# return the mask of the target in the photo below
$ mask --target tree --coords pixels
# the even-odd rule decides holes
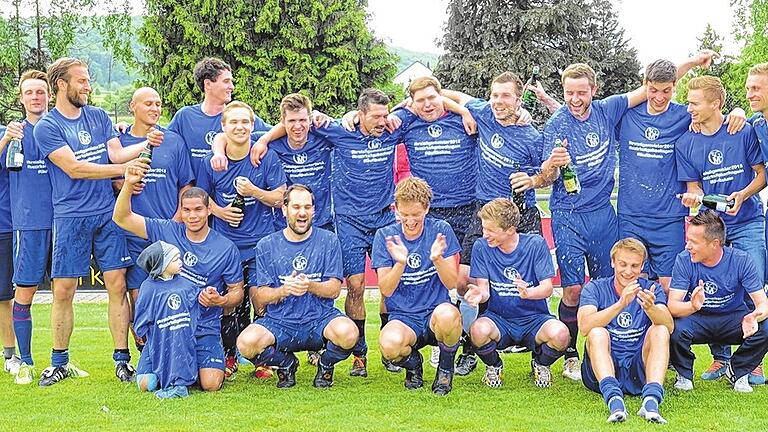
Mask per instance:
[[[735,9],[734,30],[734,36],[737,42],[741,44],[742,48],[738,59],[728,71],[725,77],[729,84],[727,87],[729,94],[736,105],[744,107],[749,111],[746,96],[745,83],[749,68],[756,64],[768,61],[768,0],[731,0],[731,6]]]
[[[478,97],[487,97],[490,83],[497,74],[508,70],[518,73],[524,81],[536,65],[540,65],[543,84],[551,94],[557,94],[560,89],[560,72],[566,65],[576,62],[587,62],[598,74],[600,84],[599,95],[605,96],[630,90],[639,84],[637,53],[624,37],[610,2],[606,0],[451,0],[449,4],[449,17],[441,44],[446,53],[441,58],[435,73],[445,86]]]
[[[365,0],[258,0],[247,2],[236,0],[147,0],[148,15],[139,34],[140,40],[146,48],[144,70],[149,84],[158,89],[170,111],[199,101],[200,94],[193,81],[192,70],[195,63],[204,56],[217,56],[232,65],[236,84],[235,97],[252,105],[258,115],[274,123],[278,118],[277,107],[284,94],[300,91],[312,98],[316,107],[332,115],[338,115],[353,106],[362,88],[371,86],[393,91],[397,88],[390,82],[395,73],[396,58],[387,52],[386,47],[372,36],[366,25]]]

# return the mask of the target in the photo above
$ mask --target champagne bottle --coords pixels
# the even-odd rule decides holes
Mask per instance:
[[[726,195],[718,194],[708,194],[700,197],[700,203],[704,206],[708,208],[713,209],[717,211],[724,212],[733,208],[735,204],[735,200],[731,199],[729,200]],[[676,194],[676,197],[681,199],[683,196],[683,194]]]
[[[245,215],[245,197],[241,194],[237,192],[236,196],[232,202],[231,207],[240,209],[243,216]],[[240,222],[235,223],[229,223],[230,226],[234,228],[239,228]]]
[[[525,196],[525,192],[517,192],[512,188],[512,200],[519,210],[521,212],[527,209],[527,206]],[[511,167],[514,174],[520,171],[520,166],[518,163],[514,162]]]
[[[22,143],[21,139],[14,138],[9,142],[6,154],[6,168],[11,171],[19,171],[22,169],[24,162],[24,152]],[[20,122],[24,125],[24,119]]]
[[[532,107],[536,100],[536,94],[528,88],[529,86],[536,85],[540,78],[540,71],[539,66],[534,66],[531,77],[529,78],[524,87],[525,90],[522,97],[525,107]]]
[[[561,175],[563,182],[563,184],[567,194],[570,195],[576,194],[580,192],[581,188],[575,168],[571,162],[569,164],[560,168]],[[559,138],[555,140],[555,147],[563,147],[563,142]]]
[[[147,142],[147,143],[144,148],[137,157],[141,158],[145,158],[149,159],[151,165],[151,162],[153,154],[154,147]]]

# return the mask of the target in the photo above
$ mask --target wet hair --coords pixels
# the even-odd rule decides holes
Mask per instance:
[[[658,59],[648,65],[645,72],[645,82],[664,83],[673,83],[677,81],[677,66],[671,61],[662,59]]]
[[[413,202],[422,204],[424,208],[429,208],[432,197],[432,191],[430,186],[423,179],[412,176],[400,181],[395,188],[394,197],[396,205],[408,202]]]
[[[231,66],[227,63],[220,59],[211,57],[206,57],[199,61],[194,67],[193,74],[195,82],[201,92],[205,92],[205,80],[216,81],[223,70],[224,71],[232,71]]]
[[[612,260],[614,259],[619,250],[622,250],[642,256],[644,262],[647,258],[647,250],[643,243],[638,240],[634,238],[625,238],[616,242],[613,246],[610,251],[610,256]]]
[[[306,108],[308,116],[312,111],[312,103],[310,99],[306,96],[298,93],[293,93],[288,95],[287,95],[282,99],[279,107],[281,116],[281,119],[284,119],[287,112],[290,111],[296,112]]]
[[[584,63],[575,63],[568,66],[563,72],[561,78],[561,84],[565,83],[566,78],[577,79],[586,77],[591,87],[597,87],[596,72],[588,65]]]
[[[701,211],[695,216],[690,219],[690,226],[704,226],[704,237],[708,240],[712,241],[715,240],[719,240],[721,245],[725,245],[726,229],[724,222],[717,212],[708,209],[704,211]]]
[[[201,188],[197,187],[191,187],[182,193],[181,200],[188,199],[200,198],[205,206],[209,206],[209,196],[207,192]]]
[[[282,202],[284,206],[288,206],[290,200],[290,196],[292,192],[297,191],[305,191],[309,193],[311,197],[313,206],[314,204],[314,194],[312,190],[309,186],[299,183],[295,183],[287,187],[283,194],[283,198]]]
[[[515,203],[511,199],[505,198],[497,198],[484,205],[478,213],[478,216],[483,220],[493,222],[500,228],[505,231],[519,226],[521,216],[520,211]]]
[[[523,83],[519,76],[511,72],[507,71],[500,74],[493,79],[491,86],[497,83],[501,84],[508,83],[514,83],[516,96],[520,97],[522,95],[523,87]]]
[[[371,105],[381,105],[388,106],[390,102],[389,97],[382,91],[378,89],[372,88],[365,88],[359,97],[357,107],[359,111],[364,112],[368,112]]]
[[[83,61],[79,59],[68,57],[60,58],[48,67],[47,74],[49,82],[52,86],[55,93],[59,91],[58,82],[60,80],[64,80],[65,82],[69,82],[70,76],[69,72],[70,68],[77,66],[87,67],[87,64]]]

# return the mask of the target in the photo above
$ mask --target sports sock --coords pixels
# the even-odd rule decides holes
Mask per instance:
[[[563,355],[563,351],[558,351],[551,347],[545,343],[546,344],[537,345],[534,351],[534,358],[537,363],[543,366],[549,366],[552,364]]]
[[[115,363],[115,364],[126,363],[130,362],[131,357],[129,349],[125,348],[127,349],[115,349],[113,353],[113,359]]]
[[[407,356],[399,361],[394,363],[398,366],[402,367],[403,369],[410,370],[415,370],[418,366],[420,362],[421,364],[422,359],[420,355],[416,349],[412,349],[411,353]]]
[[[561,300],[558,309],[559,320],[564,323],[568,329],[570,336],[570,341],[564,355],[566,359],[571,358],[578,358],[577,344],[578,330],[577,315],[578,309],[578,305],[574,306],[569,306],[564,303],[562,299]]]
[[[274,345],[270,345],[262,353],[249,360],[255,365],[262,365],[275,366],[279,368],[285,368],[291,365],[296,356],[291,357],[286,353],[275,349]]]
[[[51,365],[55,367],[66,366],[69,362],[69,354],[68,349],[58,350],[60,349],[53,349],[51,355]]]
[[[236,343],[238,335],[237,317],[234,314],[221,316],[221,329],[222,343],[224,348],[225,356],[231,357],[236,355]]]
[[[381,321],[380,329],[383,329],[386,324],[388,323],[389,319],[389,313],[387,312],[383,312],[379,314]]]
[[[12,315],[14,331],[16,335],[19,350],[22,361],[29,365],[33,365],[31,353],[32,321],[30,304],[21,304],[14,301]]]
[[[359,332],[359,337],[357,342],[352,351],[355,356],[366,356],[368,347],[365,338],[365,319],[353,319],[353,321],[357,327]]]
[[[483,363],[489,366],[497,367],[501,366],[502,362],[500,357],[497,351],[497,342],[492,340],[488,343],[476,349],[477,356],[483,361]]]
[[[462,353],[466,355],[473,355],[475,354],[475,350],[473,345],[472,344],[470,336],[465,332],[463,332],[462,335],[460,342],[462,347]]]
[[[4,358],[7,360],[12,358],[16,353],[16,348],[14,347],[4,347],[3,351],[4,355]]]
[[[322,354],[320,358],[320,363],[325,367],[333,367],[337,363],[349,357],[352,351],[351,349],[344,349],[329,341],[327,342],[325,351]]]
[[[599,382],[599,388],[606,404],[608,405],[610,412],[614,412],[620,409],[624,412],[626,410],[624,405],[623,394],[618,381],[615,377],[606,377]]]
[[[658,383],[652,382],[644,385],[642,391],[643,405],[647,411],[651,411],[658,412],[659,406],[663,400],[664,396],[664,388]]]
[[[451,346],[446,345],[439,341],[438,345],[440,349],[439,358],[439,362],[438,367],[444,371],[453,372],[454,370],[454,362],[456,353],[458,349],[459,344],[457,343]]]

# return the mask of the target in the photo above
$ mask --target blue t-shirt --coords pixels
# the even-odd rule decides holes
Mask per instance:
[[[259,241],[256,247],[256,273],[252,278],[250,286],[279,288],[293,272],[306,275],[307,279],[314,282],[323,282],[333,279],[343,280],[343,274],[340,243],[334,233],[315,227],[308,238],[299,242],[289,241],[282,231],[273,233]],[[328,314],[334,307],[334,299],[320,297],[312,293],[308,292],[301,296],[290,295],[278,303],[267,305],[267,316],[288,324],[306,324],[317,321]]]
[[[170,280],[165,280],[148,278],[141,285],[135,309],[134,328],[138,336],[148,338],[140,356],[149,356],[152,371],[141,371],[154,373],[158,377],[161,389],[176,385],[192,385],[196,380],[197,374],[195,330],[200,316],[200,305],[197,298],[199,290],[192,282],[184,278],[177,276]]]
[[[628,99],[626,95],[616,95],[600,100],[594,100],[591,105],[589,117],[583,121],[575,118],[566,106],[559,108],[546,123],[543,136],[543,153],[542,160],[547,160],[555,145],[556,139],[567,140],[568,149],[581,186],[581,192],[571,195],[566,193],[561,176],[555,181],[550,201],[550,209],[554,210],[576,212],[587,212],[610,205],[610,198],[614,185],[614,176],[616,165],[616,129],[622,117],[628,109]]]
[[[335,121],[327,127],[315,129],[315,133],[329,140],[334,146],[332,158],[332,178],[331,182],[334,212],[338,214],[353,215],[367,215],[374,214],[388,207],[393,200],[394,184],[394,156],[395,146],[402,141],[405,131],[416,116],[407,110],[396,110],[395,112],[402,120],[401,126],[392,134],[385,130],[381,136],[365,135],[358,128],[351,133]]]
[[[763,289],[763,276],[758,274],[753,259],[745,252],[729,247],[725,247],[720,261],[714,267],[708,267],[701,263],[692,263],[689,251],[683,251],[677,256],[674,264],[670,289],[685,292],[684,301],[689,301],[691,292],[698,286],[700,279],[704,284],[705,300],[700,312],[723,314],[747,311],[745,300],[746,295]]]
[[[729,135],[724,125],[713,135],[696,134],[688,131],[679,139],[676,148],[676,157],[679,181],[700,181],[705,194],[719,194],[728,195],[744,188],[754,179],[755,173],[751,166],[763,164],[763,157],[754,132],[751,126],[745,124],[745,128],[733,135]],[[724,213],[720,214],[727,227],[737,226],[763,217],[762,202],[756,194],[743,202],[738,214],[733,216]]]
[[[755,113],[749,120],[749,122],[752,126],[754,130],[761,148],[764,160],[768,162],[768,124],[765,118],[762,113]]]
[[[53,216],[52,193],[51,181],[49,176],[47,162],[41,154],[33,133],[34,125],[24,120],[24,136],[22,140],[22,145],[24,153],[24,165],[20,171],[9,171],[11,204],[10,208],[14,230],[44,230],[51,229]],[[7,147],[0,162],[4,166]],[[4,133],[4,128],[0,126],[0,136]],[[4,206],[2,211],[6,211],[8,207]]]
[[[180,136],[173,132],[161,127],[155,127],[164,133],[164,139],[161,145],[153,149],[151,166],[143,181],[145,185],[141,194],[132,196],[131,200],[133,212],[150,218],[171,219],[178,209],[179,189],[192,183],[195,179],[191,166],[188,153]],[[130,129],[119,137],[122,146],[125,147],[146,141],[146,137],[138,137],[131,135]]]
[[[470,277],[488,279],[490,295],[488,302],[488,310],[504,318],[512,319],[537,314],[549,314],[547,299],[530,300],[521,298],[515,281],[518,277],[525,281],[529,287],[538,286],[542,281],[555,276],[555,272],[550,253],[545,240],[541,236],[534,234],[519,234],[519,242],[515,250],[507,254],[497,247],[490,247],[484,238],[477,239],[473,245],[470,272]]]
[[[203,112],[201,108],[201,104],[182,107],[174,116],[168,126],[168,129],[182,136],[189,153],[192,162],[193,169],[196,169],[196,161],[200,161],[212,151],[211,147],[214,141],[216,134],[222,131],[221,123],[222,117],[221,113],[212,116]],[[254,131],[251,138],[257,138],[272,127],[266,123],[256,115],[254,118]]]
[[[686,191],[685,183],[678,181],[675,154],[676,141],[687,131],[691,120],[686,105],[671,103],[664,113],[653,115],[648,113],[647,104],[641,104],[627,111],[621,121],[619,133],[619,180],[617,209],[619,214],[638,216],[679,217],[688,215],[688,210],[675,195]]]
[[[9,233],[13,231],[11,210],[10,187],[9,172],[6,168],[5,161],[7,150],[7,146],[0,154],[0,169],[0,195],[0,234]],[[6,128],[0,127],[0,134],[4,134]]]
[[[331,155],[332,143],[310,131],[304,146],[300,149],[291,148],[286,137],[272,141],[268,148],[276,153],[282,164],[289,185],[297,183],[309,186],[312,190],[314,197],[315,214],[313,222],[317,227],[333,222],[333,214],[331,206]],[[281,211],[276,211],[276,216],[280,221],[284,221]],[[278,225],[283,226],[284,222]]]
[[[375,269],[387,267],[393,267],[395,263],[386,247],[386,237],[398,235],[408,250],[407,262],[399,283],[393,294],[389,297],[384,298],[388,312],[393,313],[421,316],[431,313],[437,305],[450,301],[448,290],[440,280],[435,265],[430,259],[431,247],[438,233],[442,233],[446,238],[447,247],[443,255],[445,259],[460,252],[461,248],[451,226],[445,221],[426,217],[422,234],[416,240],[410,240],[406,238],[399,223],[389,225],[378,230],[374,237],[372,257],[372,267]]]
[[[153,242],[161,240],[171,244],[179,248],[183,264],[181,272],[181,276],[193,282],[198,288],[198,292],[208,286],[215,287],[221,295],[227,294],[227,286],[243,281],[243,272],[238,251],[235,245],[228,239],[218,232],[211,230],[205,240],[199,243],[195,243],[189,240],[186,235],[186,229],[183,224],[168,220],[146,218],[145,223],[149,241]],[[201,313],[195,336],[220,335],[221,319],[223,311],[223,307],[201,307]]]
[[[469,135],[465,132],[461,116],[447,111],[444,116],[430,123],[417,117],[408,127],[403,139],[408,155],[411,173],[415,176],[423,179],[431,186],[433,194],[431,207],[442,208],[466,205],[474,201],[477,172],[476,137]]]
[[[69,119],[60,114],[55,108],[38,122],[34,129],[34,137],[40,152],[38,156],[48,158],[53,151],[68,145],[78,161],[100,164],[109,164],[109,159],[107,141],[118,136],[107,113],[102,109],[87,105],[81,109],[81,115],[76,119]],[[55,217],[86,217],[111,212],[115,201],[110,179],[73,179],[54,163],[48,163],[48,170],[53,191],[53,209]]]
[[[633,301],[605,326],[611,338],[610,348],[612,357],[621,365],[627,365],[642,348],[647,330],[654,324],[637,301]],[[615,285],[615,276],[592,280],[583,287],[580,299],[580,307],[589,305],[594,306],[600,311],[608,308],[615,304],[621,297],[616,291]],[[655,298],[655,304],[661,304],[666,305],[667,301],[666,295],[660,284],[655,284],[654,292]],[[645,279],[638,279],[641,288],[645,290],[650,288],[654,283]]]
[[[512,191],[509,178],[510,174],[520,171],[532,175],[540,172],[542,149],[541,134],[532,126],[519,126],[515,125],[503,126],[495,119],[489,102],[478,99],[473,99],[466,104],[467,109],[471,112],[477,123],[479,136],[478,171],[478,180],[476,184],[476,196],[478,200],[487,201],[502,197],[512,197]],[[532,208],[536,203],[534,189],[530,189],[525,192],[526,205]]]
[[[196,185],[206,191],[220,207],[226,207],[234,200],[237,194],[235,184],[236,177],[246,177],[256,186],[264,190],[274,190],[286,184],[286,178],[281,164],[274,151],[268,150],[260,165],[255,167],[248,156],[238,161],[229,160],[228,170],[221,172],[215,172],[211,167],[210,162],[212,155],[206,156],[199,168]],[[254,247],[260,239],[274,231],[272,208],[253,197],[246,196],[244,217],[237,228],[232,227],[224,220],[214,217],[212,227],[234,242],[241,249]]]

